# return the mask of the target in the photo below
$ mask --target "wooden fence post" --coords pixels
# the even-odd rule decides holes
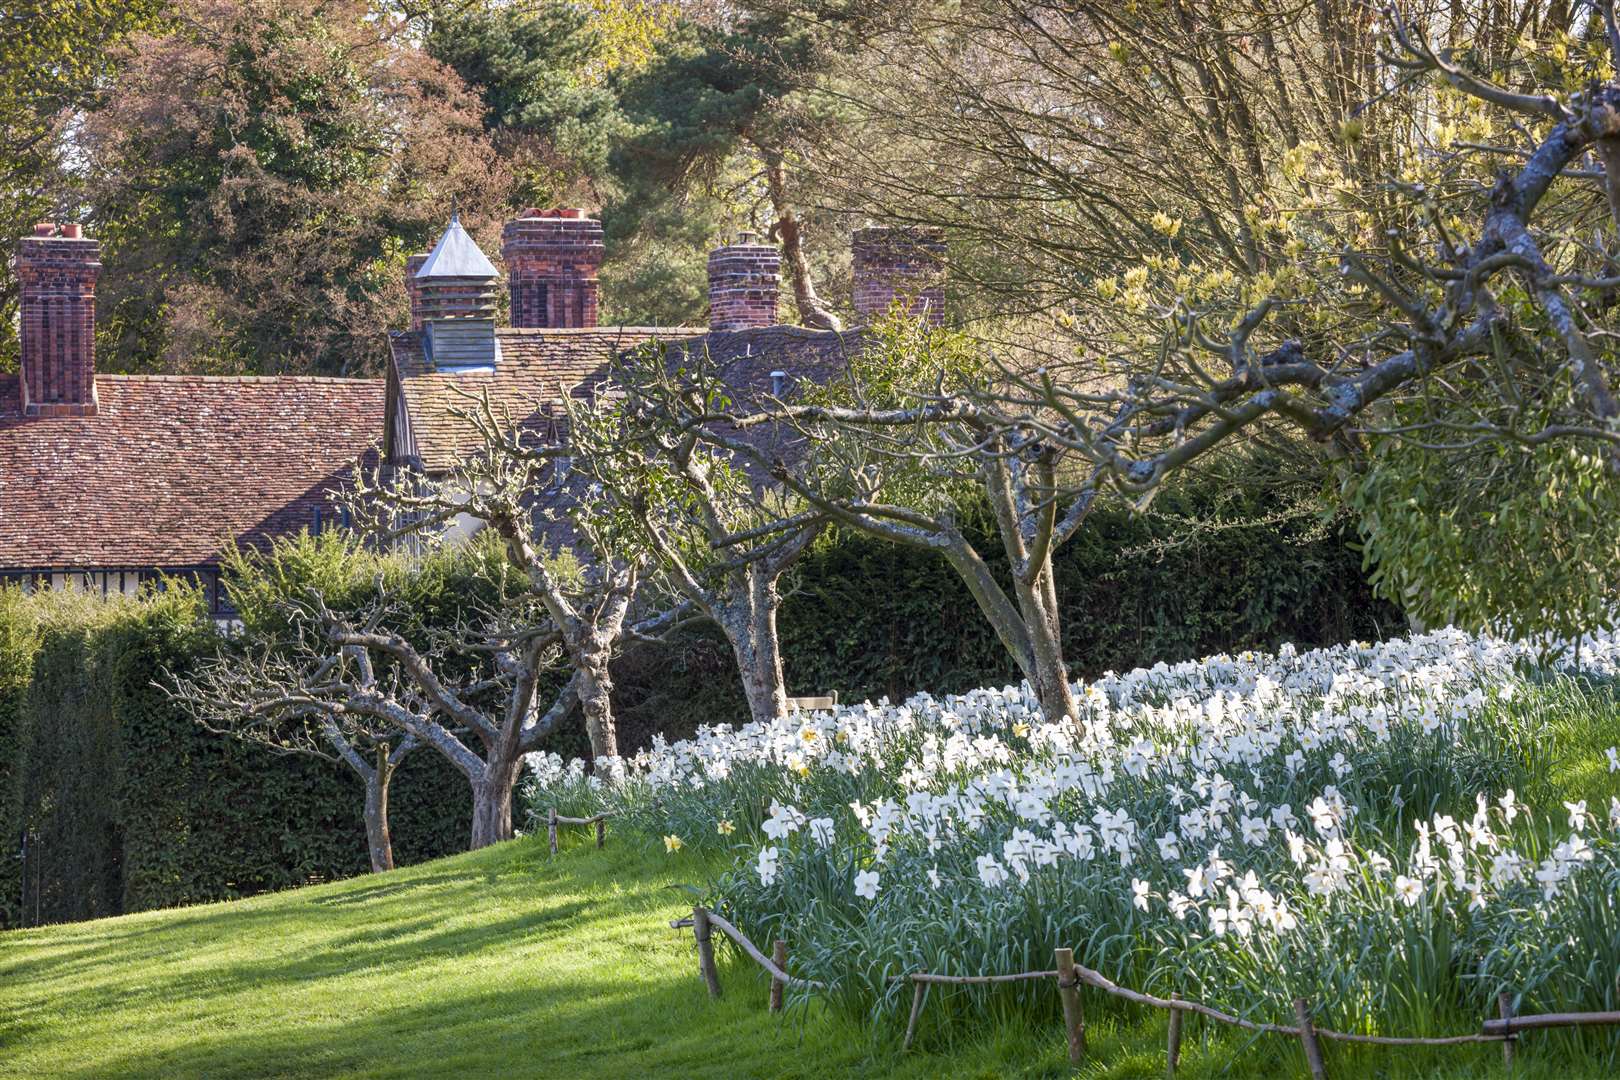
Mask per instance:
[[[925,1003],[931,984],[927,982],[914,980],[914,996],[903,1044],[903,1051],[909,1050],[914,1038],[920,1015]]]
[[[1313,1080],[1326,1080],[1327,1075],[1319,1041],[1312,1021],[1309,1000],[1304,998],[1298,998],[1293,1002],[1301,1040]]]
[[[557,813],[554,807],[548,811],[548,834],[550,854],[554,856],[558,853],[558,830]]]
[[[1511,1027],[1502,1042],[1502,1051],[1505,1068],[1511,1070],[1514,1064],[1514,1060],[1516,1036],[1512,1034]],[[1497,1003],[1500,1018],[1505,1021],[1509,1020],[1513,1017],[1512,995],[1506,990],[1498,993]]]
[[[700,970],[707,986],[711,998],[721,997],[721,989],[715,964],[711,935],[712,931],[707,910],[700,906],[693,908],[693,928],[699,954]]]
[[[1181,1046],[1183,1015],[1183,1009],[1170,1009],[1167,1043],[1167,1076],[1173,1080],[1177,1070]],[[1180,994],[1174,991],[1171,996],[1172,1001],[1180,1001]]]
[[[785,984],[773,975],[771,979],[769,998],[769,1012],[780,1012],[783,1007],[783,999]],[[788,954],[786,942],[781,939],[775,939],[773,943],[772,961],[777,967],[785,972]]]
[[[1078,992],[1078,982],[1071,948],[1056,948],[1055,955],[1058,972],[1058,984],[1067,1034],[1069,1058],[1071,1063],[1078,1064],[1083,1061],[1086,1049],[1083,1009]]]
[[[596,840],[596,845],[599,850],[605,847],[605,819],[599,817],[595,824]]]

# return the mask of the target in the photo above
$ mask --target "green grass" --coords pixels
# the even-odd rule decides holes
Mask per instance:
[[[535,838],[382,875],[220,904],[12,933],[0,937],[0,1077],[600,1077],[1069,1077],[1060,1026],[1044,1017],[1030,1026],[1013,1017],[972,1023],[972,1001],[931,1001],[919,1052],[898,1052],[904,1017],[884,1019],[875,1029],[803,1003],[778,1018],[765,1011],[766,983],[754,967],[731,956],[722,963],[723,1000],[711,1002],[699,981],[689,933],[670,931],[666,921],[683,913],[684,892],[668,887],[704,876],[698,860],[646,850],[617,836],[604,852],[576,839],[553,861]],[[1107,1010],[1090,994],[1092,1056],[1080,1076],[1111,1079],[1164,1076],[1164,1020],[1159,1016]],[[1272,1036],[1260,1041],[1189,1024],[1182,1077],[1303,1076],[1298,1046]],[[1327,1049],[1333,1076],[1504,1076],[1497,1046],[1435,1051]],[[1554,1036],[1530,1036],[1522,1048],[1520,1077],[1575,1077]]]

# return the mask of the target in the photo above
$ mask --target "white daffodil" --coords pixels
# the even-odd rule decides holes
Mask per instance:
[[[774,846],[764,847],[759,853],[757,864],[757,873],[762,886],[768,887],[774,884],[778,874],[778,865],[779,849]]]
[[[854,890],[856,896],[869,901],[875,899],[879,890],[879,875],[872,871],[860,871],[855,875]]]

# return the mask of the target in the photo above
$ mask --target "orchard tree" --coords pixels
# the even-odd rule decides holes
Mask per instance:
[[[372,542],[430,549],[477,530],[499,555],[488,562],[488,601],[471,601],[462,615],[415,641],[395,624],[410,607],[387,581],[379,581],[371,600],[338,609],[318,586],[283,604],[284,617],[291,628],[268,664],[246,656],[220,666],[199,696],[212,701],[215,715],[234,714],[238,731],[262,722],[295,725],[330,717],[342,735],[364,729],[374,738],[385,728],[438,752],[468,779],[473,803],[472,848],[512,836],[512,795],[525,755],[576,711],[582,712],[594,756],[601,761],[618,756],[609,662],[625,635],[653,636],[677,626],[687,611],[681,604],[650,611],[650,597],[637,597],[647,564],[643,555],[614,553],[615,513],[582,488],[562,496],[551,482],[551,455],[539,452],[519,426],[498,422],[486,401],[460,413],[482,439],[483,446],[446,477],[374,473],[351,494],[348,504],[358,530]],[[559,500],[548,514],[545,498]]]
[[[1226,440],[1313,441],[1331,454],[1381,589],[1421,621],[1573,633],[1607,619],[1620,547],[1609,468],[1614,156],[1604,117],[1615,76],[1613,5],[1407,3],[1389,11],[1362,4],[1316,4],[1309,17],[1273,0],[1133,6],[980,1],[919,10],[870,46],[885,62],[852,64],[845,99],[866,133],[816,165],[818,181],[850,205],[874,205],[889,220],[947,226],[958,293],[995,318],[969,327],[1017,378],[1018,406],[1046,428],[1058,404],[1078,412],[1065,448],[1102,471],[1097,482],[1142,497],[1167,475]],[[1124,409],[1124,444],[1103,436]]]
[[[326,697],[339,685],[351,686],[353,696],[378,693],[376,673],[369,653],[359,646],[345,647],[305,671],[299,658],[307,654],[307,643],[295,642],[284,656],[269,650],[221,657],[202,663],[194,677],[178,680],[169,690],[207,730],[264,746],[278,753],[302,754],[345,763],[364,784],[364,820],[372,872],[384,872],[395,867],[388,813],[389,786],[398,767],[420,741],[375,712],[338,708]]]
[[[773,533],[791,538],[824,519],[886,540],[935,552],[957,573],[1050,719],[1078,716],[1063,650],[1052,554],[1082,528],[1100,492],[1093,486],[1065,493],[1058,484],[1072,454],[1054,442],[1032,437],[975,402],[980,392],[995,396],[986,374],[996,369],[967,337],[899,313],[870,327],[846,377],[806,392],[796,402],[737,403],[725,383],[700,367],[689,368],[692,386],[647,387],[641,409],[703,449],[685,451],[697,461],[722,460],[743,475],[767,478],[783,489],[774,514],[750,528],[716,529],[711,542],[723,552],[768,542]],[[1010,575],[1003,579],[971,538],[961,509],[977,496],[989,506]]]
[[[1069,507],[1099,491],[1145,500],[1169,478],[1222,446],[1272,432],[1295,433],[1339,454],[1347,496],[1364,515],[1368,549],[1384,587],[1420,619],[1572,634],[1612,621],[1620,498],[1620,410],[1615,396],[1614,253],[1620,221],[1620,90],[1613,77],[1620,39],[1610,10],[1578,26],[1576,61],[1590,77],[1527,86],[1499,84],[1393,9],[1381,24],[1390,91],[1422,95],[1463,119],[1433,135],[1433,146],[1364,181],[1303,144],[1284,157],[1277,208],[1263,230],[1295,253],[1292,271],[1206,281],[1170,255],[1099,282],[1087,310],[1089,351],[1079,363],[983,351],[995,364],[978,384],[917,394],[912,409],[797,413],[796,420],[901,433],[940,424],[981,432],[975,453],[997,444],[1027,457],[1056,456],[1061,463],[1040,503]],[[913,443],[904,449],[924,461],[939,451]]]
[[[680,364],[673,364],[662,347],[654,346],[624,356],[614,365],[611,394],[595,395],[592,401],[568,399],[571,466],[596,484],[622,512],[672,589],[721,629],[732,649],[752,720],[767,721],[787,714],[787,696],[777,624],[782,598],[780,581],[821,531],[828,517],[798,500],[799,512],[789,510],[789,497],[748,459],[714,446],[681,420],[707,411],[719,394],[735,395],[737,388],[708,353],[679,352]],[[791,447],[777,445],[776,452],[792,454]]]
[[[558,464],[568,454],[508,417],[498,417],[487,398],[468,398],[468,405],[453,412],[482,439],[482,447],[442,478],[430,478],[408,472],[386,476],[380,471],[354,493],[351,503],[363,527],[390,542],[425,538],[427,542],[468,527],[490,533],[523,585],[535,618],[546,622],[572,669],[571,691],[583,712],[594,758],[619,756],[611,693],[610,660],[631,624],[630,618],[652,563],[626,519],[626,511]],[[684,618],[687,606],[678,604],[642,620],[636,631],[669,626]],[[643,609],[653,606],[658,595],[652,589],[639,597]]]
[[[577,679],[566,676],[549,700],[539,697],[557,658],[557,636],[547,628],[528,625],[521,601],[505,612],[485,611],[437,634],[421,647],[387,625],[392,600],[386,593],[362,610],[337,614],[315,589],[302,601],[288,601],[285,613],[295,632],[268,657],[230,656],[191,684],[182,684],[175,690],[214,718],[213,725],[238,734],[312,744],[314,735],[299,733],[312,723],[329,746],[354,743],[358,735],[375,745],[392,734],[398,746],[418,742],[439,751],[470,783],[473,809],[470,847],[479,848],[512,836],[511,797],[525,754],[568,715],[577,703]]]

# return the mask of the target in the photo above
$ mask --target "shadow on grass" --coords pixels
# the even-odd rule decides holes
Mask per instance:
[[[368,1077],[543,1077],[614,1080],[622,1077],[763,1078],[824,1078],[830,1066],[839,1075],[888,1075],[892,1056],[853,1037],[834,1047],[815,1039],[807,1046],[803,1012],[771,1017],[763,1007],[764,984],[740,969],[726,973],[737,994],[719,1002],[709,1002],[696,976],[630,970],[623,979],[593,979],[445,994],[427,985],[416,1002],[380,1008],[357,1002],[351,1015],[333,1015],[274,1028],[230,1029],[202,1034],[179,1045],[121,1051],[53,1074],[63,1078],[120,1077],[210,1078],[363,1076]]]

